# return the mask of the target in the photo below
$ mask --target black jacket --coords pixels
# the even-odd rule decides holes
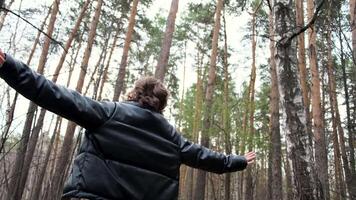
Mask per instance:
[[[0,76],[12,87],[24,96],[44,108],[75,122],[86,129],[85,135],[75,160],[69,177],[64,188],[63,197],[72,197],[93,199],[138,200],[144,199],[149,200],[164,200],[177,199],[178,194],[179,170],[181,164],[217,173],[231,172],[244,169],[247,164],[245,157],[233,155],[226,156],[190,142],[184,138],[177,131],[161,114],[142,108],[136,102],[99,102],[83,96],[77,92],[57,85],[48,80],[43,76],[36,73],[22,63],[7,55],[6,61],[0,69]]]

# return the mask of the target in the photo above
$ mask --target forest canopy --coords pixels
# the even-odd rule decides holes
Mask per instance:
[[[143,76],[154,76],[165,84],[170,92],[169,103],[163,114],[182,135],[192,141],[222,153],[242,155],[249,151],[257,151],[257,161],[242,172],[221,175],[198,170],[182,165],[180,169],[179,199],[189,200],[218,199],[228,200],[233,199],[258,200],[269,199],[322,200],[356,199],[356,165],[355,161],[356,125],[356,0],[238,0],[203,0],[199,1],[135,0],[53,0],[39,1],[17,0],[1,0],[0,5],[0,48],[8,55],[15,57],[53,82],[69,88],[98,101],[125,101],[127,92],[132,88],[135,80]],[[30,102],[0,79],[0,200],[19,199],[60,199],[63,190],[63,186],[85,134],[83,128]]]

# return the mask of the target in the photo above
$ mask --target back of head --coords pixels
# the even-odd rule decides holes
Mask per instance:
[[[168,97],[169,93],[168,91],[161,81],[153,77],[149,76],[150,77],[143,77],[137,80],[135,83],[134,87],[128,94],[127,100],[130,101],[134,101],[139,103],[141,107],[147,108],[156,112],[162,113],[167,104]]]

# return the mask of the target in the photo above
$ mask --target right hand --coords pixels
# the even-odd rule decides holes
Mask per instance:
[[[5,55],[1,49],[0,50],[0,65],[1,67],[6,60],[5,57]]]

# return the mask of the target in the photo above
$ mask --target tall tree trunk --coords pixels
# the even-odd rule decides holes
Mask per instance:
[[[107,36],[107,39],[105,39],[104,50],[104,54],[102,60],[102,62],[98,62],[97,78],[96,78],[95,82],[94,79],[90,79],[94,81],[93,86],[93,93],[92,97],[93,99],[97,99],[99,90],[99,86],[105,70],[105,62],[107,57],[109,41],[111,34],[110,32]],[[88,88],[90,87],[90,83],[89,81]]]
[[[40,29],[41,31],[38,31],[37,36],[36,34],[36,38],[33,45],[27,61],[26,64],[29,66],[32,60],[34,54],[36,50],[36,48],[40,40],[40,37],[42,33],[40,32],[43,30],[45,25],[46,25],[48,17],[49,17],[52,12],[52,7],[53,7],[52,5],[49,9],[47,14],[42,24],[41,25]]]
[[[164,80],[165,74],[167,70],[170,51],[175,26],[175,22],[176,16],[178,10],[179,0],[172,0],[166,26],[166,30],[162,42],[161,50],[160,54],[156,68],[155,75],[155,77],[163,82]]]
[[[53,179],[53,186],[51,192],[53,199],[58,199],[61,195],[65,177],[63,175],[69,163],[70,158],[70,154],[67,152],[72,150],[73,146],[73,138],[76,126],[75,122],[69,122],[67,126],[66,132],[65,134],[63,143]],[[98,0],[96,5],[94,17],[93,17],[88,37],[88,41],[87,46],[85,50],[83,59],[79,69],[81,69],[77,83],[76,90],[77,92],[81,93],[83,86],[86,73],[88,67],[89,59],[91,54],[92,48],[96,34],[96,30],[99,20],[103,3],[103,0]]]
[[[33,128],[30,140],[27,149],[26,157],[23,165],[24,167],[22,171],[23,175],[20,177],[22,177],[21,184],[25,184],[26,182],[30,167],[37,144],[38,136],[43,125],[44,117],[45,119],[46,110],[42,108],[41,109],[41,110],[35,127]],[[65,58],[73,40],[77,33],[85,13],[88,7],[90,0],[87,0],[83,6],[80,13],[75,25],[72,30],[66,43],[65,46],[63,53],[57,66],[55,70],[54,75],[52,78],[52,82],[56,83],[59,73],[62,68]]]
[[[200,129],[201,131],[201,117],[202,113],[203,97],[203,83],[202,77],[203,53],[200,52],[200,48],[198,46],[197,59],[197,79],[196,90],[195,101],[194,118],[192,135],[192,139],[194,142],[198,142],[199,134]],[[188,173],[187,171],[188,176],[186,180],[186,192],[185,199],[188,200],[193,199],[194,193],[194,177],[196,170],[192,168],[188,168]]]
[[[302,33],[297,36],[298,40],[298,65],[300,77],[301,89],[303,98],[303,102],[305,107],[306,113],[307,128],[307,132],[309,135],[309,141],[311,145],[312,143],[312,122],[310,110],[310,101],[309,96],[310,92],[310,88],[308,84],[308,76],[306,66],[305,42],[305,35],[306,34]],[[297,29],[300,29],[304,27],[304,7],[303,5],[304,1],[302,0],[297,0],[299,1],[295,1],[296,9],[296,21]]]
[[[329,83],[329,96],[331,104],[330,106],[331,112],[332,126],[332,130],[333,150],[334,163],[335,173],[335,186],[337,198],[335,199],[346,199],[346,190],[344,187],[344,174],[342,170],[341,164],[342,164],[341,158],[340,149],[337,131],[337,124],[335,115],[335,111],[333,103],[332,104],[333,101],[331,93],[330,82]]]
[[[102,95],[104,86],[107,81],[108,77],[108,71],[110,64],[110,60],[111,62],[112,55],[116,47],[117,42],[119,37],[119,35],[121,31],[121,27],[118,25],[114,38],[114,40],[113,42],[110,50],[108,59],[103,72],[102,78],[101,78],[99,90],[97,99],[100,100],[102,99]]]
[[[116,85],[115,85],[113,101],[118,101],[123,88],[125,77],[126,71],[127,61],[130,45],[132,39],[132,35],[134,30],[135,23],[135,19],[137,11],[139,0],[133,0],[133,4],[131,10],[129,23],[124,46],[118,75],[116,81]]]
[[[10,91],[10,87],[8,86],[2,98],[1,97],[1,101],[0,105],[2,105],[3,101],[3,97],[4,99],[6,95],[7,96],[6,107],[7,105],[6,116],[5,127],[0,139],[0,155],[3,155],[0,159],[2,167],[0,165],[0,170],[3,171],[3,176],[1,176],[1,182],[0,191],[2,191],[2,193],[0,193],[0,199],[4,199],[2,198],[9,193],[9,185],[7,171],[7,164],[6,155],[7,153],[5,147],[5,143],[8,138],[9,131],[10,127],[8,124],[12,122],[14,111],[14,107],[15,103],[11,101]],[[16,93],[14,98],[17,98],[18,93]]]
[[[8,109],[6,117],[6,121],[3,133],[2,134],[1,140],[0,153],[1,153],[7,138],[7,136],[9,133],[9,131],[13,121],[14,112],[15,110],[18,97],[18,93],[16,92],[10,108]],[[39,30],[35,40],[31,50],[30,54],[26,63],[28,65],[30,65],[32,59],[37,46],[39,42],[39,40],[41,33]],[[51,8],[50,8],[40,28],[42,31],[51,12]]]
[[[181,98],[179,104],[179,109],[180,111],[178,120],[177,125],[179,130],[181,130],[182,115],[184,114],[184,101],[185,91],[186,73],[186,66],[187,48],[187,42],[185,42],[184,47],[184,54],[183,69],[183,73],[182,82],[182,86],[180,87],[184,88],[182,90]]]
[[[39,176],[36,182],[35,181],[33,192],[31,196],[31,199],[35,200],[36,199],[40,199],[41,190],[43,185],[43,181],[45,176],[46,171],[49,160],[52,150],[56,136],[56,135],[60,133],[60,126],[62,118],[58,116],[56,122],[50,142],[48,147],[47,150],[44,161],[43,160],[43,165],[39,172],[38,171]]]
[[[15,199],[13,200],[21,199],[22,194],[24,189],[26,179],[28,171],[22,169],[25,167],[24,164],[26,153],[27,147],[29,140],[31,129],[34,117],[34,113],[38,106],[32,102],[30,102],[23,130],[21,143],[16,157],[15,165],[13,169],[13,173],[14,177],[10,183],[10,195],[11,195],[10,199]],[[51,14],[49,25],[48,24],[47,35],[50,37],[46,37],[45,40],[40,58],[39,63],[37,70],[38,73],[43,74],[51,40],[49,39],[52,35],[54,29],[54,25],[56,20],[59,7],[60,0],[55,0]]]
[[[16,108],[16,104],[18,96],[18,93],[16,92],[13,100],[12,103],[7,106],[6,113],[6,117],[5,124],[3,128],[4,130],[1,135],[0,148],[0,155],[5,149],[5,145],[6,141],[8,138],[11,125],[13,121],[15,109]],[[9,97],[10,99],[10,95],[9,92],[10,88],[8,88],[6,93],[7,93]]]
[[[356,0],[349,0],[350,14],[350,20],[352,36],[352,47],[353,51],[352,54],[354,68],[356,64]]]
[[[324,131],[324,127],[322,115],[320,89],[320,82],[318,65],[317,60],[316,31],[313,24],[308,30],[309,46],[309,59],[311,74],[311,80],[312,84],[311,88],[312,108],[314,137],[315,145],[315,166],[317,170],[315,170],[316,174],[316,183],[317,199],[328,200],[330,199],[329,189],[328,172],[328,164],[326,144],[326,140]],[[307,0],[307,10],[309,21],[313,17],[314,13],[314,0]]]
[[[279,94],[278,81],[276,67],[275,56],[274,58],[275,53],[275,49],[274,34],[275,36],[274,27],[274,19],[273,12],[270,12],[269,17],[269,34],[271,38],[270,43],[270,65],[271,69],[270,70],[271,78],[270,107],[269,105],[270,113],[270,122],[269,127],[270,125],[271,147],[271,157],[268,159],[271,160],[271,165],[268,167],[271,168],[271,181],[269,180],[271,187],[271,199],[278,200],[282,200],[283,198],[282,192],[283,192],[282,186],[281,155],[282,157],[281,148],[281,137],[280,133],[279,112]]]
[[[343,127],[342,128],[341,123],[340,116],[338,106],[336,90],[336,84],[333,66],[333,62],[331,50],[332,39],[331,38],[331,34],[330,27],[327,32],[328,61],[328,72],[329,84],[331,100],[331,106],[333,107],[335,116],[335,121],[338,131],[339,142],[341,151],[341,157],[343,162],[343,166],[345,173],[346,183],[347,189],[351,198],[351,199],[356,198],[356,179],[355,175],[351,173],[349,160],[346,151]]]
[[[224,70],[224,98],[223,100],[224,104],[223,109],[223,128],[225,139],[225,150],[226,154],[230,154],[232,153],[232,149],[230,136],[230,132],[231,128],[230,125],[229,104],[229,85],[228,56],[228,47],[226,25],[225,12],[225,8],[223,13],[224,35],[224,54],[223,58]],[[231,173],[226,173],[225,176],[224,189],[224,194],[225,200],[230,200],[231,198]]]
[[[211,123],[211,113],[214,88],[216,76],[216,65],[217,59],[218,39],[220,27],[220,21],[221,11],[223,7],[224,0],[218,0],[217,3],[215,17],[215,22],[212,41],[212,50],[210,60],[210,66],[209,71],[208,84],[206,89],[205,102],[205,106],[206,108],[203,119],[204,119],[203,124],[203,131],[205,132],[202,136],[201,140],[201,144],[204,146],[209,147],[209,138]],[[193,200],[204,200],[205,193],[206,177],[206,172],[202,170],[199,170],[197,176],[197,181]]]
[[[82,7],[75,24],[71,31],[67,40],[64,46],[64,49],[60,59],[53,75],[52,81],[55,82],[56,82],[58,78],[59,72],[61,70],[68,52],[72,45],[72,43],[78,33],[78,31],[88,8],[91,0],[86,0]]]
[[[342,34],[341,20],[339,15],[339,31],[340,35],[339,37],[341,44],[340,42],[341,60],[341,64],[343,76],[343,83],[345,95],[345,99],[347,119],[347,127],[349,138],[348,136],[348,141],[350,149],[350,162],[351,170],[353,174],[356,174],[355,149],[354,145],[355,137],[356,126],[355,124],[351,122],[351,119],[349,93],[347,83],[346,70],[345,68],[346,64],[344,56],[342,40],[341,32]],[[355,64],[356,58],[356,21],[355,17],[356,13],[356,0],[350,0],[350,9],[352,37],[353,53],[353,58],[354,60],[353,65],[354,69],[351,75],[352,76],[356,77],[356,69],[355,71],[356,62]]]
[[[290,32],[295,30],[295,16],[292,9],[293,1],[291,0],[275,0],[274,3],[275,29],[277,37],[279,40],[276,44],[276,49],[275,56],[279,86],[281,104],[284,108],[284,117],[282,122],[285,126],[288,155],[288,159],[290,163],[293,181],[293,199],[304,200],[316,200],[313,176],[311,172],[313,160],[311,152],[311,143],[310,145],[306,125],[306,114],[301,93],[299,77],[297,63],[296,40],[288,40],[284,37],[291,34]]]
[[[249,87],[249,129],[247,139],[248,137],[247,143],[247,147],[249,151],[252,151],[253,147],[254,128],[254,124],[255,100],[255,93],[256,71],[256,44],[257,46],[256,36],[257,32],[256,31],[256,18],[259,10],[262,4],[262,1],[260,1],[256,8],[253,8],[254,10],[252,14],[252,22],[251,20],[252,28],[251,40],[252,48],[252,60],[251,71]],[[254,190],[255,184],[254,186],[252,173],[253,167],[252,169],[251,167],[247,169],[246,176],[244,200],[253,200],[254,198]]]
[[[48,18],[52,12],[52,6],[51,6],[48,11],[46,16],[40,28],[39,28],[41,31],[38,31],[36,38],[32,47],[27,61],[26,64],[29,66],[32,60],[33,56],[38,44],[39,44],[40,36],[41,36],[41,32],[44,28],[44,27],[46,24]],[[15,109],[18,95],[17,91],[14,98],[12,105],[10,113],[13,113]],[[5,134],[8,131],[11,125],[12,121],[12,115],[10,123],[7,124],[5,131]],[[23,165],[26,167],[27,167],[27,165]]]
[[[284,158],[284,156],[282,156],[282,160],[284,160],[284,167],[286,176],[286,197],[287,198],[284,198],[288,200],[293,199],[293,188],[291,167],[290,166],[290,162],[288,162],[287,153],[285,159]]]

